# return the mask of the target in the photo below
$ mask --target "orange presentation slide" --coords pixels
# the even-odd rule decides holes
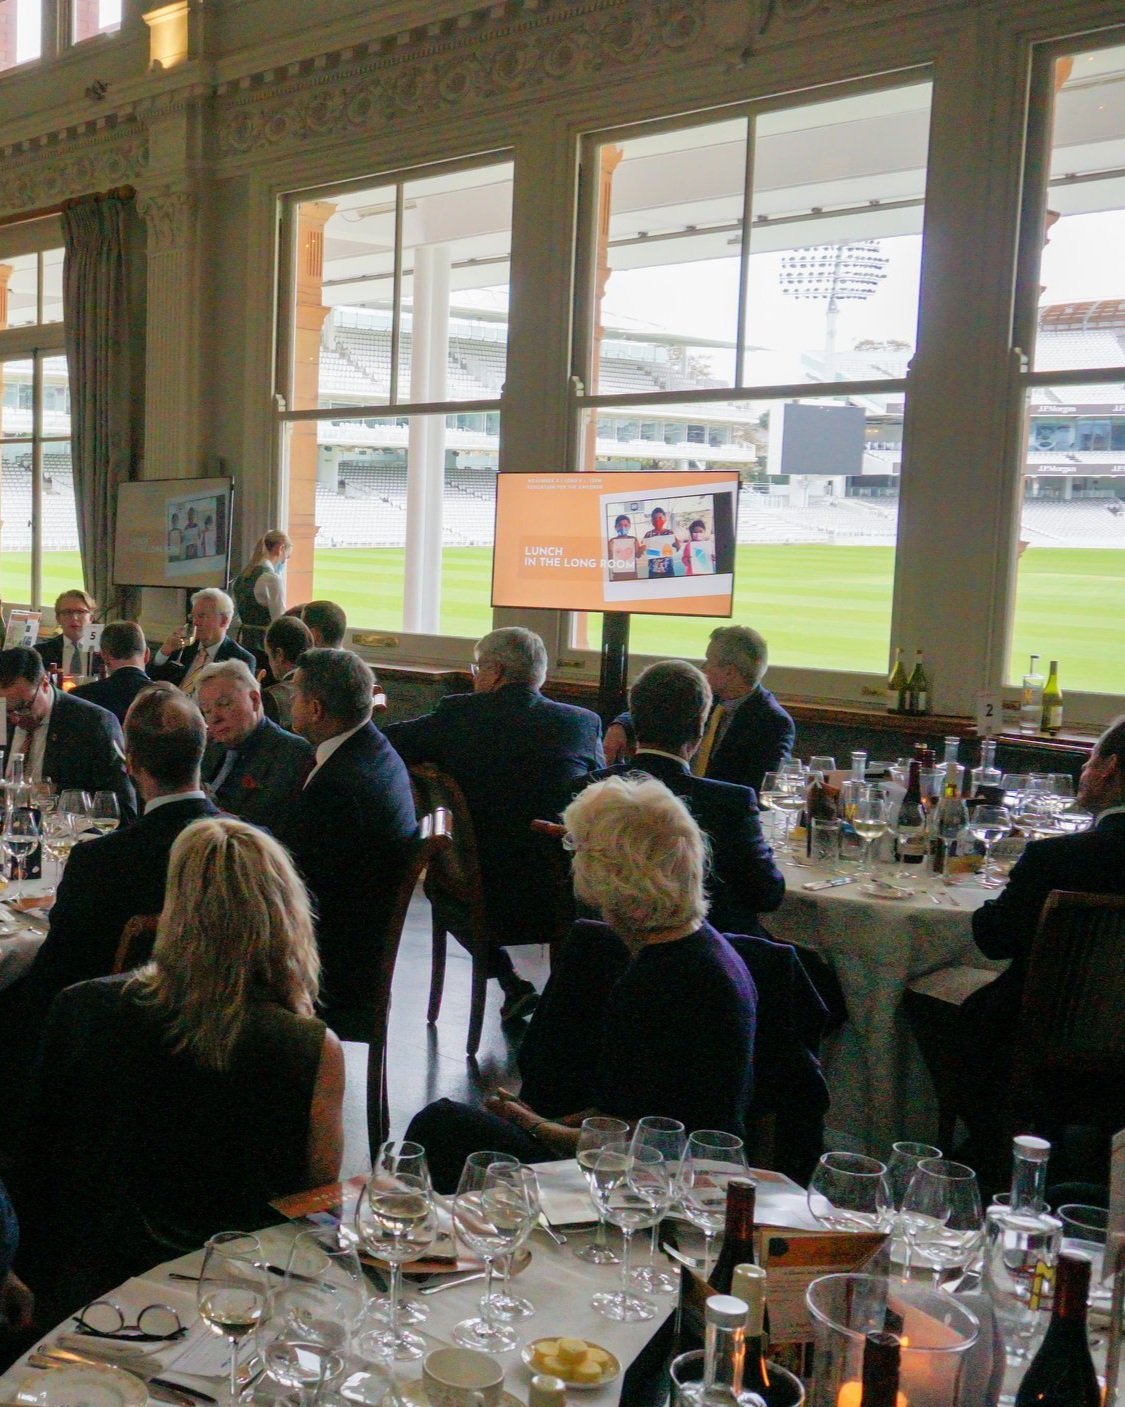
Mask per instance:
[[[729,617],[732,607],[739,471],[711,471],[529,474],[503,473],[498,476],[492,604],[496,606]]]

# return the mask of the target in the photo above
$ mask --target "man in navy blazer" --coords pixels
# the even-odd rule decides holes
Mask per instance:
[[[750,788],[692,775],[688,762],[698,747],[712,703],[711,689],[704,675],[690,663],[673,659],[649,666],[637,679],[630,692],[630,709],[638,744],[631,763],[618,763],[583,780],[583,786],[608,776],[642,770],[660,780],[684,801],[711,843],[710,898],[709,921],[722,933],[765,934],[757,915],[775,910],[784,898],[785,882],[762,831],[756,796]]]
[[[36,781],[51,778],[60,793],[66,789],[115,792],[123,824],[136,817],[136,796],[126,771],[121,726],[107,710],[53,688],[39,653],[31,649],[18,647],[0,652],[0,696],[7,702],[7,739],[3,751],[3,768],[6,776],[13,749],[25,756],[25,776]]]
[[[474,693],[447,696],[430,715],[386,726],[386,735],[408,765],[431,762],[452,776],[462,788],[474,822],[490,925],[506,942],[525,943],[546,940],[556,919],[543,901],[542,856],[529,825],[536,819],[555,820],[568,802],[576,781],[604,763],[598,716],[593,711],[548,700],[540,691],[547,674],[547,653],[542,639],[531,631],[516,627],[494,630],[475,647]],[[489,975],[498,978],[507,997],[500,1014],[505,1021],[528,1014],[535,1003],[535,988],[516,975],[509,955],[499,946],[493,952]]]
[[[382,940],[408,856],[408,845],[417,828],[409,775],[400,757],[370,720],[374,677],[368,666],[350,651],[319,648],[304,652],[297,671],[292,713],[294,729],[315,748],[315,765],[287,815],[277,817],[275,828],[302,872],[316,904],[318,942],[322,964],[321,1015],[341,1039],[368,1040],[370,1033],[372,998],[380,961]]]
[[[75,846],[64,870],[50,918],[50,929],[21,987],[21,1021],[29,1036],[28,1060],[50,1002],[59,991],[76,982],[110,974],[123,928],[133,916],[159,913],[163,906],[169,853],[180,832],[198,818],[219,814],[200,788],[199,767],[207,734],[197,706],[167,684],[151,686],[134,703],[126,719],[125,746],[129,769],[146,809],[134,825]]]
[[[305,739],[287,731],[264,716],[261,688],[247,666],[240,660],[228,660],[208,666],[200,672],[196,699],[208,727],[208,746],[204,755],[202,773],[204,783],[213,800],[224,810],[252,824],[275,828],[296,799],[313,764],[313,749]]]
[[[94,598],[81,589],[63,591],[55,600],[54,614],[61,633],[34,645],[47,668],[53,664],[58,666],[62,675],[74,675],[82,672],[83,662],[81,646],[82,637],[93,616],[97,604]]]
[[[744,626],[725,626],[712,631],[703,668],[715,700],[700,747],[692,761],[692,772],[708,778],[750,787],[758,793],[765,773],[775,770],[791,756],[796,732],[793,720],[762,682],[769,659],[765,639],[756,631]],[[615,719],[606,736],[606,753],[614,762],[622,759],[634,743],[633,722],[628,712]]]
[[[182,626],[171,632],[157,653],[149,671],[152,678],[173,683],[189,694],[193,694],[198,684],[198,675],[206,665],[230,659],[240,659],[253,671],[256,667],[256,660],[250,652],[228,637],[228,632],[235,610],[231,596],[216,588],[204,588],[194,593],[191,599],[191,627],[195,638],[191,645],[186,644],[187,628]]]
[[[961,1108],[973,1137],[974,1154],[984,1161],[1004,1162],[1008,1150],[993,1145],[1006,1092],[1030,952],[1043,906],[1053,889],[1125,895],[1125,715],[1103,734],[1081,771],[1076,802],[1094,814],[1097,821],[1090,831],[1030,842],[1011,871],[1007,884],[998,897],[982,905],[973,915],[973,937],[986,957],[1013,960],[1007,970],[965,999],[956,1016],[956,1038],[963,1067]]]
[[[84,699],[110,711],[123,724],[129,707],[138,693],[153,682],[146,671],[149,653],[143,633],[135,621],[122,621],[105,625],[99,648],[107,672],[106,677],[73,689],[73,696]]]

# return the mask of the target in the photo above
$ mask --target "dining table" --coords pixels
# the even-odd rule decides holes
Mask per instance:
[[[512,1283],[536,1306],[534,1317],[516,1322],[522,1346],[541,1337],[578,1337],[609,1350],[625,1373],[676,1307],[675,1295],[654,1295],[655,1317],[640,1323],[617,1323],[597,1313],[589,1303],[596,1292],[616,1289],[620,1282],[620,1265],[592,1265],[574,1256],[575,1249],[587,1243],[594,1214],[583,1177],[574,1159],[536,1164],[545,1221],[565,1243],[561,1244],[539,1225],[527,1242],[532,1255]],[[146,1305],[161,1304],[175,1310],[188,1334],[177,1342],[146,1345],[143,1365],[121,1363],[226,1404],[225,1380],[229,1364],[225,1342],[214,1337],[196,1313],[196,1282],[204,1260],[202,1247],[127,1281],[108,1295],[131,1323]],[[424,1295],[430,1314],[424,1323],[411,1325],[429,1348],[450,1347],[453,1326],[478,1312],[484,1279],[451,1273],[407,1284],[409,1294]],[[32,1367],[28,1359],[46,1346],[75,1347],[75,1324],[70,1319],[49,1332],[0,1377],[0,1403],[33,1405],[48,1370]],[[812,1229],[804,1190],[778,1173],[764,1172],[759,1186],[758,1218],[773,1225]],[[353,1356],[339,1395],[360,1407],[384,1401],[390,1381],[388,1364],[365,1363]],[[267,1264],[284,1269],[295,1234],[309,1224],[299,1218],[258,1232]],[[532,1374],[519,1348],[497,1355],[505,1372],[506,1407],[527,1401]],[[425,1407],[421,1386],[421,1360],[394,1364],[398,1401]],[[608,1407],[620,1399],[622,1375],[580,1392],[588,1407]],[[270,1403],[287,1392],[265,1375],[242,1399],[243,1403]],[[110,1339],[77,1339],[78,1348],[95,1356],[115,1357],[121,1346]],[[636,1233],[636,1265],[647,1251],[648,1233]],[[160,1403],[160,1385],[152,1385],[149,1400]],[[676,1266],[658,1251],[661,1267],[675,1271]],[[116,1407],[107,1398],[98,1407]]]
[[[55,882],[53,877],[24,881],[23,893],[26,898],[39,901],[35,907],[23,908],[11,902],[15,885],[9,883],[0,895],[0,990],[12,985],[28,971],[47,934],[49,925],[48,910],[41,901],[49,901],[55,890]]]
[[[936,1096],[920,1052],[899,1008],[910,981],[945,968],[978,969],[985,973],[1002,971],[1007,964],[986,959],[972,940],[972,914],[997,891],[983,888],[976,876],[951,886],[927,872],[908,879],[895,878],[892,865],[876,864],[876,881],[853,870],[841,875],[838,867],[797,863],[790,851],[777,847],[776,858],[787,882],[782,906],[764,919],[772,937],[818,953],[836,976],[846,1004],[847,1019],[824,1039],[822,1058],[830,1095],[826,1134],[831,1146],[887,1157],[893,1142],[906,1139],[932,1143],[936,1125]],[[847,880],[827,888],[829,880]]]

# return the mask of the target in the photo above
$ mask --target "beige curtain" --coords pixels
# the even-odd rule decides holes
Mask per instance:
[[[64,320],[71,399],[71,443],[79,538],[85,585],[103,607],[109,607],[115,592],[112,583],[112,557],[117,485],[131,477],[131,412],[132,380],[127,257],[127,223],[132,194],[114,193],[69,201],[63,212],[65,239],[64,280]]]

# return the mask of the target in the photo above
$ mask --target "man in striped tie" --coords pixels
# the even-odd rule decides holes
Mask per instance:
[[[217,588],[203,588],[191,597],[191,625],[178,627],[166,639],[149,669],[152,678],[173,683],[189,696],[194,695],[202,670],[210,664],[232,659],[242,660],[252,672],[257,666],[252,654],[227,636],[234,613],[234,603],[227,593]],[[188,644],[189,635],[195,638]]]

